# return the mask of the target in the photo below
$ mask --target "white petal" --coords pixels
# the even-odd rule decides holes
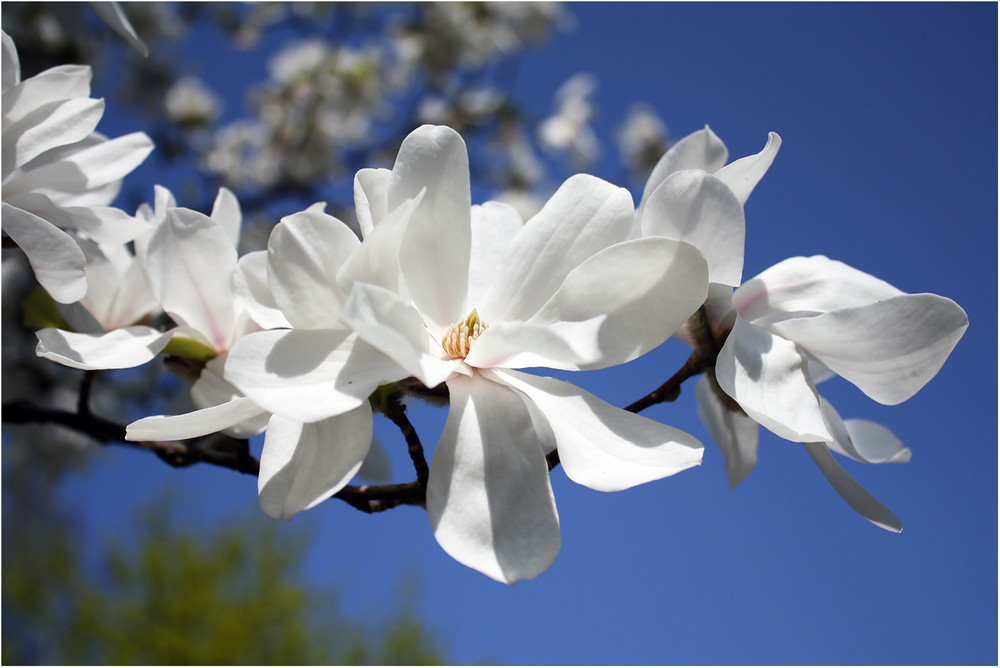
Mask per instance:
[[[568,336],[575,324],[583,325],[575,345],[585,349],[590,320],[604,315],[599,342],[600,358],[584,361],[584,368],[601,368],[630,361],[658,346],[683,325],[705,300],[708,292],[708,270],[703,256],[691,245],[665,238],[644,238],[616,244],[597,253],[572,270],[550,300],[529,320],[527,324],[560,325],[563,336]]]
[[[422,200],[422,195],[418,195],[384,216],[374,228],[368,233],[363,242],[343,263],[336,275],[336,283],[341,293],[348,294],[355,283],[361,282],[380,286],[395,293],[405,292],[400,285],[400,250],[403,234],[415,210]]]
[[[227,237],[234,248],[238,247],[242,222],[242,215],[240,205],[235,195],[228,189],[220,186],[210,217],[225,230]]]
[[[826,366],[858,387],[867,395],[880,403],[893,405],[909,399],[938,372],[968,327],[968,316],[953,300],[930,294],[915,294],[895,297],[861,307],[840,309],[814,317],[796,318],[774,323],[769,329],[799,344]]]
[[[431,351],[441,352],[440,343],[432,340],[419,314],[412,306],[384,288],[359,283],[355,286],[341,315],[342,321],[357,333],[359,337],[399,364],[399,378],[409,375],[416,376],[426,387],[435,387],[448,378],[459,366],[460,362],[441,359]]]
[[[724,392],[735,399],[750,417],[782,438],[795,441],[825,441],[831,438],[822,416],[817,392],[813,383],[806,373],[806,361],[798,348],[794,343],[737,318],[735,325],[718,356],[715,368],[716,378]]]
[[[498,367],[512,368],[544,367],[553,369],[578,370],[603,358],[599,342],[604,315],[582,322],[560,322],[542,325],[518,322],[500,322],[484,331],[475,342],[465,360],[468,365],[483,369]]]
[[[227,355],[222,355],[208,361],[189,391],[194,406],[200,409],[212,407],[243,398],[243,394],[223,377]],[[248,439],[260,433],[265,429],[270,415],[260,408],[256,413],[222,428],[225,434],[238,439]]]
[[[548,424],[567,477],[578,483],[599,491],[617,491],[669,476],[702,463],[703,446],[699,441],[685,432],[620,409],[569,383],[513,371],[492,370],[490,375],[527,395],[535,420]]]
[[[357,171],[354,182],[354,193],[356,213],[363,238],[367,238],[380,221],[388,214],[388,193],[391,171],[387,169],[377,169],[368,168]]]
[[[22,166],[39,155],[52,148],[74,143],[87,137],[97,125],[104,111],[104,101],[87,98],[79,98],[48,104],[33,110],[18,121],[3,127],[3,155],[5,176],[16,167]]]
[[[738,198],[741,204],[745,204],[751,193],[773,162],[781,145],[781,138],[776,132],[770,132],[765,147],[757,154],[739,159],[719,169],[715,175],[726,183]]]
[[[393,210],[425,191],[422,200],[414,211],[406,228],[399,255],[400,265],[411,298],[424,318],[443,329],[467,315],[466,300],[469,273],[471,196],[469,178],[468,158],[464,141],[454,130],[446,127],[424,125],[413,132],[403,141],[393,169],[389,192],[389,209]]]
[[[645,186],[638,210],[643,216],[646,202],[654,190],[669,176],[678,171],[689,169],[699,169],[712,174],[723,166],[728,158],[728,150],[715,133],[708,126],[685,137],[672,146],[661,158],[652,171]]]
[[[486,295],[495,279],[500,273],[506,251],[512,240],[520,231],[524,224],[520,216],[514,208],[500,202],[487,202],[482,205],[473,206],[471,212],[471,247],[468,303],[473,306],[485,302]]]
[[[683,170],[668,177],[650,196],[641,217],[642,236],[661,236],[690,243],[700,251],[708,263],[710,282],[738,286],[742,278],[745,234],[745,220],[742,205],[726,184],[718,178],[700,170]]]
[[[837,492],[853,509],[875,525],[881,528],[898,533],[902,530],[901,522],[892,512],[868,492],[836,462],[826,445],[822,443],[806,443],[804,446],[817,465]]]
[[[151,288],[164,310],[179,323],[192,327],[203,334],[214,349],[220,353],[227,351],[236,335],[237,321],[237,305],[230,286],[230,277],[236,267],[237,253],[223,229],[210,218],[192,210],[181,208],[167,210],[164,220],[156,228],[149,240],[146,252],[146,266]]]
[[[237,266],[232,276],[232,289],[241,306],[247,311],[252,319],[263,329],[287,328],[291,326],[277,305],[268,285],[267,276],[267,251],[256,251],[243,255],[238,261]]]
[[[173,440],[184,440],[223,431],[243,422],[265,414],[264,410],[244,396],[224,403],[182,414],[170,416],[152,416],[140,419],[126,426],[126,439],[132,441]]]
[[[272,231],[268,244],[268,283],[276,303],[293,327],[312,329],[334,328],[338,326],[338,316],[344,297],[337,288],[336,275],[341,266],[359,246],[360,242],[346,224],[331,216],[313,211],[304,211],[284,218]]]
[[[231,350],[225,365],[225,379],[266,410],[295,421],[314,422],[347,412],[366,402],[369,395],[378,385],[405,377],[395,363],[345,330],[269,330],[249,334],[241,338]]]
[[[36,355],[73,368],[89,370],[130,368],[150,362],[167,344],[175,331],[162,332],[145,326],[135,326],[116,330],[103,334],[83,334],[48,328],[36,332],[39,342],[36,348]]]
[[[759,435],[759,425],[751,419],[727,396],[728,402],[720,398],[712,387],[712,379],[707,374],[698,381],[695,387],[698,414],[712,438],[723,452],[726,462],[726,470],[730,489],[735,488],[755,467],[757,460],[757,451]],[[732,401],[733,407],[727,406]]]
[[[88,289],[84,270],[86,258],[74,239],[44,219],[4,202],[2,206],[2,221],[3,229],[25,253],[38,281],[57,302],[71,303],[83,298]]]
[[[864,463],[893,463],[910,461],[911,452],[886,428],[873,422],[862,420],[844,421],[830,403],[821,397],[821,404],[825,420],[834,439],[826,442],[830,450]]]
[[[8,90],[20,82],[20,67],[19,60],[15,45],[11,37],[4,32],[0,31],[0,37],[2,37],[2,89],[5,95]]]
[[[427,493],[427,510],[436,539],[445,551],[458,561],[496,580],[510,584],[535,577],[548,568],[558,554],[561,542],[558,517],[546,462],[530,415],[520,396],[509,389],[475,375],[471,377],[457,377],[448,382],[451,402],[447,422],[433,455]]]
[[[51,68],[23,81],[13,89],[5,90],[2,101],[4,129],[16,122],[32,111],[46,104],[76,98],[89,98],[92,73],[90,66],[76,65],[64,65]]]
[[[344,487],[361,467],[372,441],[372,414],[370,406],[366,402],[350,412],[312,424],[302,424],[275,416],[269,422],[261,455],[258,487],[261,509],[274,518],[289,519],[298,512],[313,507]]]
[[[589,175],[579,174],[569,178],[536,215],[527,222],[509,245],[499,274],[483,303],[474,305],[487,322],[527,320],[554,294],[570,272],[596,253],[628,238],[634,215],[632,199],[628,191]]]
[[[144,57],[149,56],[149,50],[143,40],[138,36],[118,2],[90,2],[91,6],[100,17],[117,33],[121,36],[139,53]]]
[[[742,285],[733,295],[733,303],[742,318],[750,322],[801,315],[822,313],[836,309],[866,305],[903,294],[900,290],[883,281],[840,262],[819,255],[810,257],[793,257],[776,264]]]

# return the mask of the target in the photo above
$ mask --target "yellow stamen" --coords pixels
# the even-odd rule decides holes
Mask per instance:
[[[473,309],[466,319],[451,326],[445,334],[441,343],[444,350],[451,358],[465,358],[468,354],[472,344],[482,332],[488,328],[488,324],[480,320],[477,310]]]

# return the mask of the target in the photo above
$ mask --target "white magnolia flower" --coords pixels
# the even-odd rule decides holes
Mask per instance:
[[[208,88],[201,79],[190,74],[175,81],[165,93],[164,102],[168,116],[174,121],[180,124],[190,126],[200,126],[210,123],[218,117],[221,111],[221,101],[218,95]]]
[[[538,134],[542,144],[552,150],[567,153],[575,166],[582,167],[594,163],[600,152],[599,143],[590,123],[593,116],[593,107],[589,99],[597,87],[596,78],[586,73],[578,73],[563,83],[556,92],[556,113],[542,121],[538,128]]]
[[[230,354],[226,377],[259,404],[278,414],[309,423],[361,402],[376,385],[414,376],[430,388],[446,381],[452,402],[446,427],[434,453],[427,493],[427,508],[438,541],[455,559],[503,582],[538,576],[555,558],[561,540],[545,455],[556,447],[568,477],[595,489],[611,491],[658,479],[700,463],[701,445],[687,434],[611,406],[569,383],[527,374],[516,369],[539,366],[570,370],[606,367],[633,359],[661,343],[704,300],[707,282],[705,262],[692,246],[662,238],[625,242],[635,212],[628,192],[583,175],[569,180],[537,215],[525,225],[511,208],[494,202],[472,208],[465,142],[450,128],[423,126],[406,138],[392,170],[362,170],[356,181],[356,203],[365,241],[356,249],[343,232],[299,233],[297,257],[272,290],[294,330],[257,333],[242,340]],[[337,329],[338,317],[356,333]]]
[[[88,286],[84,273],[86,259],[73,237],[62,230],[68,230],[99,243],[115,245],[132,240],[145,229],[129,215],[108,206],[117,195],[122,178],[142,162],[154,146],[146,134],[139,132],[110,140],[94,131],[104,111],[104,101],[90,98],[91,68],[71,65],[55,67],[21,82],[19,60],[12,38],[2,32],[2,132],[3,154],[2,187],[2,228],[26,254],[39,282],[60,303],[71,303],[83,297]]]
[[[895,516],[866,492],[830,457],[830,450],[867,463],[906,462],[911,454],[889,431],[873,423],[855,420],[843,421],[817,391],[817,383],[839,374],[880,404],[895,405],[911,397],[937,373],[969,324],[966,314],[954,301],[934,294],[907,294],[868,274],[822,256],[790,258],[762,272],[728,296],[723,289],[715,290],[706,307],[711,337],[722,344],[712,378],[702,378],[698,385],[699,412],[710,433],[726,453],[730,484],[735,487],[752,469],[756,460],[758,423],[783,438],[803,443],[832,484],[854,509],[878,526],[899,531],[901,526]]]

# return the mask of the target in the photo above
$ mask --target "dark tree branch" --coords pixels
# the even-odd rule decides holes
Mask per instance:
[[[405,407],[401,402],[398,394],[394,394],[386,400],[384,413],[401,431],[407,444],[410,457],[417,475],[417,481],[421,490],[425,493],[429,474],[429,469],[419,437],[411,422],[406,418]]]

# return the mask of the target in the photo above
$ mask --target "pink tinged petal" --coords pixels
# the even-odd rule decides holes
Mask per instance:
[[[910,461],[911,451],[907,448],[886,428],[876,423],[864,420],[854,420],[844,421],[828,401],[821,397],[822,410],[833,439],[825,443],[832,451],[864,463],[900,463]]]
[[[380,169],[366,168],[358,171],[354,180],[354,196],[356,213],[363,238],[367,238],[373,230],[388,214],[388,201],[389,183],[393,172],[387,169]]]
[[[6,124],[3,129],[3,157],[5,177],[13,170],[52,148],[77,142],[88,136],[96,127],[104,112],[104,100],[79,98],[58,102],[50,103],[33,110],[14,123]]]
[[[259,500],[263,511],[274,518],[290,519],[297,513],[317,505],[344,487],[361,467],[372,443],[372,414],[370,406],[366,403],[348,412],[316,423],[304,424],[275,416],[269,421],[261,456],[258,483]]]
[[[20,82],[20,69],[19,60],[15,45],[11,37],[4,32],[0,31],[0,38],[2,38],[2,78],[0,80],[4,94],[11,88]]]
[[[895,405],[911,397],[936,375],[968,327],[968,318],[963,309],[950,299],[931,294],[914,294],[895,297],[861,307],[841,309],[810,318],[795,318],[775,323],[769,328],[780,335],[796,342],[830,369],[855,385],[871,398],[883,404]]]
[[[262,329],[290,328],[291,326],[279,308],[269,288],[267,277],[267,251],[255,251],[244,255],[238,261],[236,269],[232,276],[232,288],[235,296],[243,308]]]
[[[878,527],[898,533],[902,530],[901,522],[892,512],[868,492],[838,464],[825,444],[821,443],[805,443],[804,446],[811,457],[840,496],[858,513]]]
[[[769,132],[768,139],[764,148],[757,154],[739,159],[719,169],[714,175],[726,183],[739,200],[741,205],[745,204],[751,193],[773,162],[781,145],[781,138],[776,132]]]
[[[347,225],[332,216],[314,211],[304,211],[286,217],[273,229],[268,244],[268,282],[276,303],[293,327],[309,329],[325,329],[338,327],[338,315],[345,297],[337,288],[336,275],[341,266],[359,246],[360,242]]]
[[[400,293],[400,250],[403,233],[414,211],[422,199],[422,194],[410,200],[383,217],[377,226],[370,231],[360,245],[342,265],[336,275],[336,282],[342,294],[349,294],[353,284],[360,282],[380,286],[395,293]]]
[[[809,257],[793,257],[776,264],[742,285],[733,295],[733,303],[742,318],[750,322],[766,319],[773,320],[801,315],[816,314],[842,308],[861,306],[904,294],[892,285],[838,261],[817,255]]]
[[[690,243],[700,251],[708,263],[710,282],[738,286],[742,277],[745,234],[745,219],[742,205],[726,184],[714,176],[699,170],[685,170],[671,175],[650,195],[641,218],[642,236],[661,236]]]
[[[396,363],[345,330],[269,330],[249,334],[241,338],[230,351],[225,366],[225,379],[269,412],[300,422],[314,422],[347,412],[364,403],[378,385],[398,380],[406,375]]]
[[[25,254],[38,281],[58,303],[73,303],[83,298],[87,290],[85,271],[86,258],[74,239],[44,219],[4,202],[2,206],[2,228]]]
[[[683,138],[670,148],[661,158],[652,171],[645,186],[638,210],[643,215],[646,202],[656,188],[672,174],[681,170],[698,169],[712,174],[722,168],[728,158],[728,150],[715,133],[708,126]]]
[[[475,305],[485,302],[486,296],[495,278],[501,272],[506,251],[512,240],[521,230],[524,224],[520,216],[512,206],[498,202],[487,202],[482,205],[474,205],[471,210],[471,245],[468,304]]]
[[[242,222],[242,214],[238,200],[232,192],[224,187],[220,187],[210,216],[214,221],[222,227],[233,247],[238,247]]]
[[[632,199],[628,191],[592,176],[581,174],[570,177],[535,216],[528,221],[509,245],[501,269],[483,303],[474,305],[488,323],[529,319],[553,296],[570,272],[596,253],[628,238],[634,215]]]
[[[45,329],[35,332],[39,341],[36,347],[36,355],[73,368],[89,370],[131,368],[150,362],[167,344],[175,331],[162,332],[145,326],[133,326],[101,334],[83,334],[54,329]]]
[[[510,584],[535,577],[547,569],[557,556],[561,542],[558,517],[547,466],[530,413],[519,393],[478,376],[454,378],[448,382],[451,404],[444,430],[434,452],[427,489],[427,510],[436,539],[445,551],[456,560],[498,581]]]
[[[167,211],[165,218],[157,227],[149,240],[146,253],[146,265],[151,288],[164,310],[179,323],[192,327],[203,334],[218,353],[228,351],[236,334],[237,316],[237,305],[230,286],[230,277],[236,267],[237,253],[220,226],[203,214],[185,208],[175,208]]]
[[[722,451],[725,457],[727,475],[730,489],[735,488],[755,467],[757,460],[757,453],[759,434],[759,425],[745,414],[736,406],[726,405],[733,401],[726,402],[717,395],[722,391],[712,388],[712,380],[706,375],[699,380],[695,387],[698,414],[710,435]]]
[[[692,245],[664,238],[644,238],[616,244],[597,253],[571,272],[553,296],[527,323],[534,324],[558,323],[567,335],[577,323],[583,326],[576,344],[582,346],[590,319],[605,315],[599,337],[600,357],[585,361],[582,368],[595,369],[630,361],[657,347],[685,323],[704,301],[708,292],[708,268],[702,255]]]
[[[412,132],[403,142],[393,168],[388,200],[389,210],[396,209],[408,200],[422,195],[422,200],[412,215],[404,233],[399,255],[400,266],[409,295],[425,319],[443,330],[467,315],[466,300],[469,273],[470,241],[470,190],[468,158],[464,141],[455,131],[447,127],[425,125]]]
[[[780,437],[794,441],[825,441],[831,438],[820,408],[819,398],[813,383],[806,373],[806,361],[801,351],[794,343],[738,318],[735,325],[718,356],[715,368],[716,377],[722,390],[736,401],[751,418]]]
[[[440,359],[443,354],[439,337],[435,338],[429,334],[419,313],[409,304],[393,293],[381,287],[359,283],[355,286],[341,315],[342,321],[363,340],[380,351],[397,364],[399,370],[394,381],[412,374],[428,387],[435,387],[452,375],[461,365],[461,361]]]
[[[76,65],[64,65],[51,68],[23,81],[12,89],[4,91],[2,103],[4,129],[23,118],[36,109],[47,104],[78,98],[89,98],[92,74],[90,66]]]
[[[139,53],[144,57],[149,56],[149,49],[133,28],[119,2],[90,2],[91,6],[104,22],[123,38]]]
[[[573,481],[599,491],[618,491],[672,475],[702,463],[703,445],[687,433],[615,407],[574,385],[550,378],[544,378],[519,372],[493,370],[491,376],[525,394],[532,407],[532,414],[537,420],[548,424],[566,474]]]
[[[183,414],[168,416],[151,416],[135,421],[126,427],[126,440],[132,441],[175,440],[183,440],[220,432],[246,421],[266,415],[262,408],[243,396],[223,403]]]

